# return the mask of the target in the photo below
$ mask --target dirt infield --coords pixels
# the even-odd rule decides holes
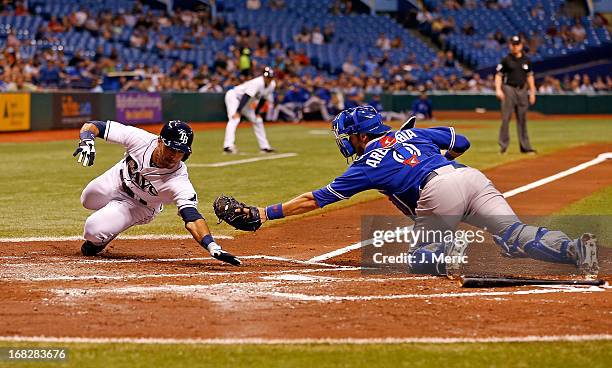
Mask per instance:
[[[0,290],[2,294],[0,336],[144,337],[167,338],[251,338],[274,339],[333,338],[473,337],[495,337],[612,334],[612,320],[609,315],[612,292],[606,288],[534,287],[461,290],[455,282],[444,278],[404,274],[365,276],[359,268],[359,252],[353,251],[319,263],[306,260],[359,241],[360,217],[364,214],[397,214],[397,210],[385,200],[377,200],[268,228],[223,243],[227,249],[244,256],[244,266],[236,269],[207,258],[192,240],[115,240],[101,257],[83,259],[77,242],[46,242],[0,243],[1,277]],[[612,184],[612,161],[608,161],[509,199],[519,214],[547,214]],[[563,157],[552,155],[523,160],[486,171],[500,190],[506,191],[567,169],[612,150],[612,145],[598,144],[568,150]],[[506,261],[492,245],[469,250],[470,259],[493,268],[508,267]],[[609,248],[601,251],[601,272],[608,281],[612,281],[612,253]],[[542,264],[532,260],[521,260],[519,266]]]

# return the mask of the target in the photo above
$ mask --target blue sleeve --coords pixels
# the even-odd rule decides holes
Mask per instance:
[[[347,199],[358,193],[372,188],[370,180],[361,168],[352,166],[347,169],[347,171],[335,179],[329,184],[312,192],[319,207],[323,207],[341,200]]]
[[[420,130],[421,134],[428,136],[439,148],[460,153],[462,153],[468,150],[470,146],[469,140],[465,136],[455,133],[454,127],[433,127],[435,128],[424,129]]]

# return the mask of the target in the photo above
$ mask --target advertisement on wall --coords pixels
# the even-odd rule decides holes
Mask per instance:
[[[116,95],[116,120],[123,123],[130,124],[135,124],[158,123],[162,121],[162,98],[160,94],[156,93],[120,93]]]
[[[30,93],[2,93],[0,96],[0,131],[17,131],[30,130]]]
[[[54,126],[57,128],[73,128],[80,127],[85,121],[97,119],[99,115],[99,100],[97,95],[88,93],[59,93],[54,95]]]

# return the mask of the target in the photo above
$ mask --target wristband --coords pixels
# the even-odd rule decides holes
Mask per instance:
[[[80,139],[82,140],[91,139],[89,140],[93,140],[95,139],[95,135],[93,132],[89,131],[82,131],[84,132],[80,132]]]
[[[268,206],[265,208],[266,216],[268,220],[272,220],[279,219],[284,217],[282,206],[282,202],[277,204]]]
[[[215,242],[213,238],[210,234],[206,235],[205,235],[200,243],[203,246],[207,248],[208,248],[208,245]]]

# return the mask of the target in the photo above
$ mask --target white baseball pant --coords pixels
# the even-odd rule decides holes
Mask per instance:
[[[240,122],[240,118],[234,120],[233,115],[237,112],[240,101],[232,89],[225,94],[225,101],[228,120],[225,132],[225,137],[223,147],[235,148],[235,135],[237,127]],[[240,114],[246,117],[253,125],[253,129],[260,149],[269,149],[271,148],[267,138],[263,122],[261,118],[256,115],[254,109],[250,106],[245,106]]]
[[[155,209],[143,205],[123,192],[121,186],[119,166],[115,165],[100,176],[91,181],[81,193],[81,202],[84,207],[95,211],[86,219],[84,227],[84,238],[96,245],[104,245],[111,241],[122,232],[135,225],[150,223],[156,215],[161,212],[161,208]]]

